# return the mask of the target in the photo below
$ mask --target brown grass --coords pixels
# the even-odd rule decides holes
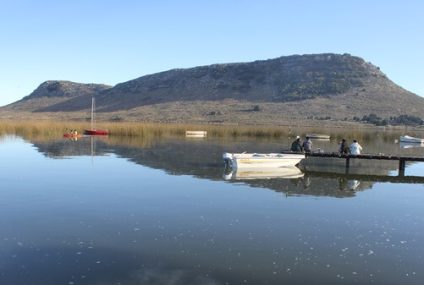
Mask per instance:
[[[198,125],[194,124],[170,124],[148,123],[124,122],[104,122],[96,124],[98,129],[108,129],[111,137],[119,136],[130,137],[147,137],[176,136],[184,136],[186,130],[198,130],[207,131],[209,136],[217,137],[234,136],[259,137],[279,137],[288,134],[288,127],[265,127],[243,126]],[[13,134],[25,137],[45,136],[54,137],[61,136],[70,129],[75,129],[80,133],[88,127],[88,123],[79,121],[66,122],[44,121],[10,121],[0,121],[0,134]]]
[[[315,133],[331,135],[332,138],[338,139],[345,138],[350,139],[355,138],[361,141],[368,140],[377,135],[378,128],[365,128],[367,127],[349,128],[313,127],[305,128],[300,125],[292,126],[250,126],[228,125],[223,125],[179,124],[141,123],[139,122],[99,122],[96,127],[99,129],[108,129],[110,134],[109,137],[118,140],[129,138],[137,138],[148,139],[167,136],[184,136],[186,130],[198,130],[207,131],[209,137],[251,137],[271,139],[285,137],[293,137],[297,135],[304,136],[309,133]],[[80,121],[72,121],[66,122],[47,120],[22,121],[2,120],[0,123],[0,135],[10,134],[17,135],[30,139],[44,137],[62,137],[65,132],[70,129],[76,129],[79,133],[83,133],[84,129],[89,128],[89,123]],[[397,136],[399,131],[390,131]]]

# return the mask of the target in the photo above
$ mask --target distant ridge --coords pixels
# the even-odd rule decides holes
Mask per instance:
[[[131,112],[132,116],[141,118],[155,120],[166,120],[169,116],[189,121],[191,116],[202,117],[202,120],[229,121],[229,115],[224,113],[233,112],[232,120],[242,120],[243,114],[236,115],[236,111],[244,110],[250,105],[258,106],[254,116],[280,115],[279,111],[290,117],[296,116],[307,117],[328,116],[339,119],[373,113],[382,116],[406,114],[422,116],[424,108],[424,99],[400,87],[388,79],[386,75],[377,67],[361,58],[347,54],[327,54],[295,55],[244,63],[217,64],[184,69],[175,69],[145,76],[118,84],[114,87],[96,84],[82,84],[65,81],[48,81],[42,84],[32,93],[21,100],[8,106],[16,110],[36,112],[75,112],[87,110],[89,106],[89,97],[96,96],[97,112],[114,112],[125,118],[127,112]],[[155,108],[160,109],[161,114],[155,117]],[[232,103],[233,109],[228,106],[228,102]],[[191,106],[199,110],[190,110]],[[30,105],[25,103],[31,101]]]

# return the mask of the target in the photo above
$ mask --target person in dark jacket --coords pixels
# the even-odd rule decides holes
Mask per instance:
[[[347,144],[345,139],[342,139],[341,143],[339,145],[339,153],[342,154],[349,154],[350,150],[349,146]]]
[[[299,135],[298,137],[297,135],[295,142],[294,140],[291,146],[291,151],[296,152],[302,152],[303,150],[302,145],[300,139]]]

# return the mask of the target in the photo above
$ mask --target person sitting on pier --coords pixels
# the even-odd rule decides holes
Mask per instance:
[[[349,154],[350,151],[345,139],[342,139],[341,143],[339,145],[339,153],[342,154]]]
[[[304,141],[302,145],[304,152],[309,153],[313,152],[312,151],[312,142],[310,138],[310,137],[307,136],[305,141]]]
[[[296,152],[302,152],[303,150],[302,145],[300,139],[299,135],[298,137],[297,135],[295,142],[294,140],[291,146],[291,151]]]
[[[354,155],[358,155],[361,154],[362,148],[362,146],[356,141],[358,140],[353,140],[353,142],[350,146],[350,153]]]

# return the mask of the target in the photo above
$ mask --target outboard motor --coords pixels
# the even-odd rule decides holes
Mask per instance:
[[[224,153],[223,156],[224,161],[225,165],[226,170],[228,168],[232,168],[232,154],[228,153]]]

